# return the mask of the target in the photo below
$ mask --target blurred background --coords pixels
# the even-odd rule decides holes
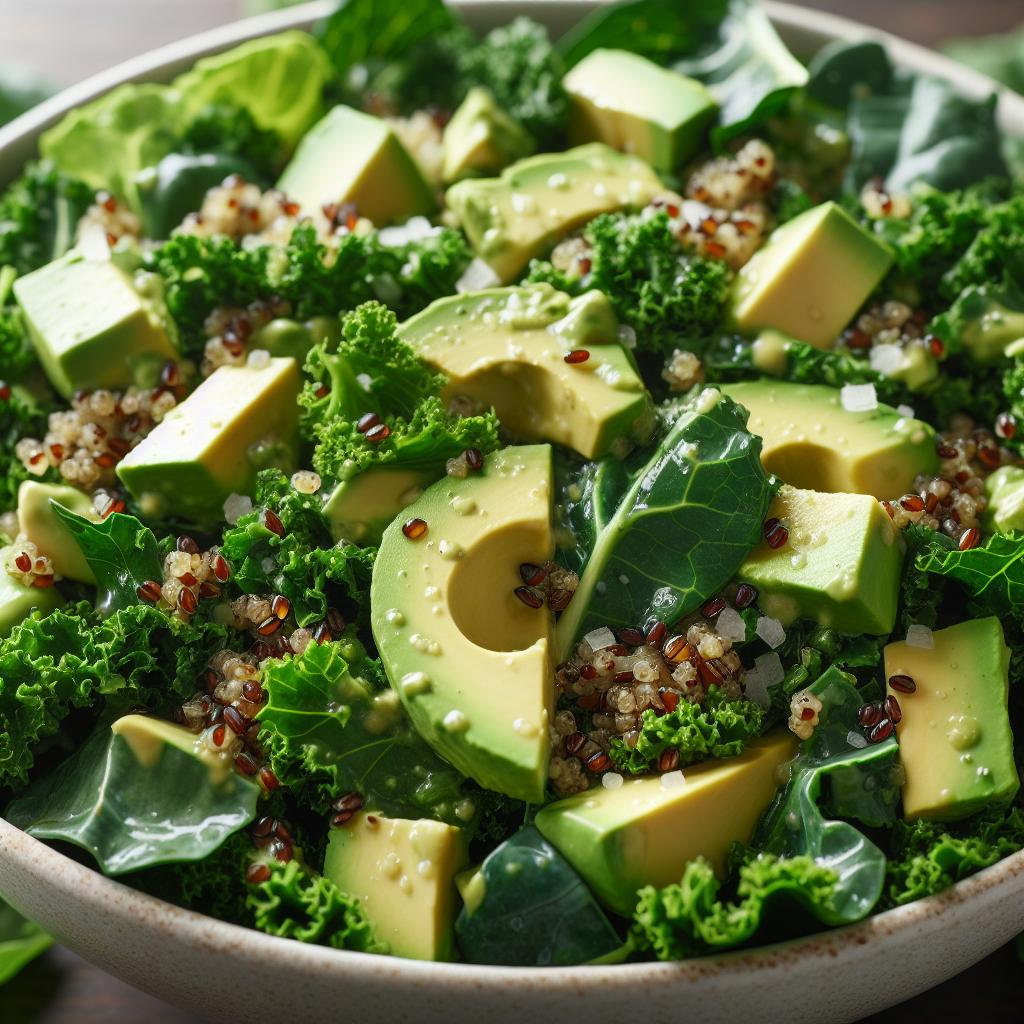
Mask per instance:
[[[54,90],[150,49],[263,10],[291,5],[287,0],[0,0],[0,123]],[[801,5],[847,16],[950,54],[1024,93],[1024,0],[800,0]],[[115,981],[59,947],[36,962],[4,990],[0,1002],[1,1024],[130,1024],[144,1019],[149,1024],[198,1024],[197,1019],[168,1007]],[[869,1024],[912,1024],[967,1019],[997,1023],[1024,1020],[1020,1002],[1021,962],[1015,950],[1008,946],[974,968],[938,988],[874,1018]]]

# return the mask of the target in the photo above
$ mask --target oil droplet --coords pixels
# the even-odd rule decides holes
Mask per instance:
[[[457,496],[452,500],[451,504],[456,513],[464,516],[472,514],[477,510],[477,503],[473,498],[462,496]]]
[[[421,695],[430,692],[432,688],[432,681],[426,673],[420,672],[411,672],[402,677],[400,684],[403,695],[410,697]]]
[[[442,723],[447,732],[458,733],[468,730],[470,724],[469,720],[464,713],[457,709],[452,709],[443,718]]]
[[[391,625],[397,627],[401,627],[405,625],[406,621],[404,614],[399,609],[389,609],[385,614],[385,620]]]
[[[966,750],[976,745],[979,741],[981,732],[979,723],[974,717],[967,715],[951,715],[947,720],[947,726],[946,736],[951,745],[957,750]]]
[[[381,866],[385,877],[395,879],[400,875],[402,866],[401,861],[397,854],[393,852],[389,852],[384,859]]]
[[[428,585],[424,590],[424,596],[428,601],[436,598],[440,595],[440,591],[438,587],[434,585]]]
[[[523,718],[517,718],[513,723],[513,729],[517,734],[527,738],[531,738],[537,736],[539,731],[538,727],[534,724]]]
[[[450,561],[455,561],[463,557],[465,553],[465,549],[458,543],[445,540],[441,540],[438,548],[438,552],[441,558]]]

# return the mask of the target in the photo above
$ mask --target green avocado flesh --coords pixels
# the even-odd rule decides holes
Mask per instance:
[[[551,448],[542,445],[507,448],[488,456],[481,472],[462,479],[448,477],[432,485],[404,514],[428,523],[427,535],[414,540],[405,535],[399,520],[385,529],[372,575],[371,626],[388,677],[422,736],[445,758],[484,787],[536,804],[544,800],[549,750],[548,724],[552,713],[551,617],[546,608],[530,609],[515,597],[521,562],[544,563],[554,551],[550,506],[552,491]]]
[[[26,585],[4,569],[12,554],[17,554],[17,547],[0,547],[0,639],[5,637],[35,609],[44,615],[65,603],[60,593],[55,587],[38,588]]]
[[[653,403],[629,353],[616,341],[618,322],[606,298],[598,291],[589,292],[575,299],[544,285],[488,290],[439,299],[400,327],[400,335],[421,357],[447,375],[445,397],[467,396],[495,410],[504,428],[521,441],[550,441],[574,449],[586,458],[596,458],[649,440],[655,426]],[[566,352],[585,348],[589,355],[583,364],[566,363]]]

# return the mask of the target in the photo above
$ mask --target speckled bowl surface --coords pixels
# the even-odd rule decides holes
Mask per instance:
[[[936,896],[821,935],[756,950],[684,962],[553,969],[522,969],[422,963],[308,946],[219,922],[145,896],[63,856],[0,819],[0,896],[94,964],[168,1002],[227,1021],[358,1021],[514,1024],[576,1021],[715,1022],[751,1021],[819,1024],[852,1021],[921,992],[981,959],[1024,929],[1024,851]],[[0,181],[10,180],[34,153],[38,134],[69,110],[125,81],[167,81],[203,55],[288,27],[306,27],[328,10],[329,4],[310,4],[206,33],[116,67],[58,95],[0,131]],[[986,79],[926,50],[841,19],[785,4],[768,4],[774,22],[795,52],[804,56],[832,38],[882,37],[899,65],[946,77],[968,96],[985,96],[995,87]],[[560,30],[595,4],[570,0],[493,0],[456,3],[475,27],[486,28],[526,12]],[[1024,135],[1024,98],[1003,91],[999,116],[1009,132]]]

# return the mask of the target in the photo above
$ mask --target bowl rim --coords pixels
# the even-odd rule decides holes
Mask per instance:
[[[394,985],[396,969],[413,984],[441,973],[467,986],[529,976],[531,986],[555,987],[579,981],[594,969],[590,966],[530,968],[418,961],[315,946],[271,935],[194,912],[136,890],[32,838],[0,817],[0,856],[13,859],[26,873],[68,888],[98,907],[116,908],[159,929],[192,935],[206,948],[236,955],[245,946],[274,958],[289,957],[311,969],[330,969],[347,962]],[[872,915],[860,922],[781,942],[679,961],[650,961],[604,966],[606,983],[614,977],[630,984],[672,977],[673,981],[696,982],[712,976],[771,971],[779,961],[818,956],[830,960],[843,951],[872,943],[874,939],[913,931],[935,916],[989,894],[1008,893],[1024,883],[1024,849],[930,897]],[[239,21],[188,37],[116,65],[62,91],[0,129],[0,185],[11,179],[34,154],[39,134],[71,110],[126,82],[166,80],[198,59],[250,39],[292,28],[306,28],[334,8],[331,0],[320,0]],[[1010,133],[1024,136],[1024,97],[951,59],[893,35],[840,16],[769,0],[765,5],[773,22],[799,40],[875,38],[885,44],[897,65],[944,78],[971,99],[997,94],[1000,124]],[[591,0],[448,0],[469,16],[493,18],[505,7],[534,7],[538,13],[599,6]],[[8,900],[17,909],[18,897]]]

